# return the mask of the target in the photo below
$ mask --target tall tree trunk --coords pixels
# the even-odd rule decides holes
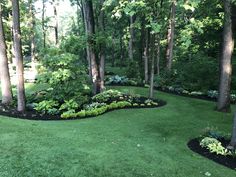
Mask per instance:
[[[115,65],[115,36],[113,32],[112,39],[112,67],[116,66]]]
[[[36,71],[36,65],[35,67],[36,62],[35,49],[35,31],[34,33],[35,27],[35,16],[34,11],[35,11],[34,7],[33,0],[31,0],[29,1],[30,5],[29,3],[30,9],[30,25],[31,33],[30,38],[31,46],[30,44],[31,48],[30,46],[31,52],[31,60],[32,64],[31,64],[33,71]]]
[[[133,16],[130,16],[130,27],[129,28],[130,32],[129,47],[129,60],[132,61],[133,61],[133,48],[134,34],[133,24],[134,24]]]
[[[167,62],[166,66],[169,71],[170,71],[172,67],[173,53],[174,39],[175,23],[176,8],[176,4],[177,4],[176,0],[172,0],[171,11],[169,22],[169,25],[167,37],[167,43],[166,58],[166,62]]]
[[[99,66],[100,78],[101,81],[100,86],[100,90],[103,91],[105,90],[105,86],[104,82],[105,78],[105,50],[106,46],[104,42],[101,44],[100,45],[100,56],[99,54],[100,60]],[[100,7],[101,5],[99,19],[98,18],[99,23],[99,28],[100,32],[104,35],[105,30],[104,19],[104,10],[102,9],[104,2],[104,0],[100,0]]]
[[[93,38],[95,34],[95,25],[94,20],[93,7],[92,0],[85,0],[84,2],[83,0],[84,11],[86,26],[87,36],[88,40],[87,42],[88,52],[90,57],[91,71],[93,87],[93,94],[96,94],[101,92],[101,81],[100,77],[99,68],[96,60],[96,56],[94,46],[95,46],[95,42]]]
[[[151,58],[151,68],[150,81],[149,96],[149,98],[153,98],[154,92],[154,73],[155,65],[154,67],[155,61],[155,35],[153,34],[151,38],[151,52],[152,50],[151,56],[152,60]]]
[[[21,112],[25,111],[25,97],[24,78],[24,72],[23,59],[21,41],[20,20],[19,4],[19,0],[12,0],[12,6],[13,22],[13,26],[14,42],[15,56],[16,60],[16,64],[17,82],[17,110]]]
[[[158,77],[160,74],[160,36],[158,33],[157,37],[156,41],[157,39],[156,53],[156,66],[157,68],[156,73]]]
[[[228,149],[234,150],[235,148],[236,150],[236,111],[234,114],[233,126],[231,139],[230,144],[228,147]]]
[[[43,44],[44,50],[46,47],[46,36],[45,21],[45,7],[46,9],[45,2],[47,0],[43,0],[42,3],[42,25],[43,39]]]
[[[150,32],[150,30],[148,29],[146,29],[145,42],[144,50],[143,50],[144,66],[145,82],[147,85],[149,77],[147,76],[149,76],[148,67],[148,62],[149,48]]]
[[[9,69],[8,64],[7,51],[5,40],[5,35],[3,25],[2,17],[2,13],[1,4],[0,5],[0,71],[1,83],[2,99],[2,103],[7,105],[11,103],[13,99],[12,96],[11,84],[10,79]]]
[[[220,76],[219,91],[219,95],[217,105],[217,110],[220,111],[226,112],[230,110],[230,94],[231,76],[232,72],[231,59],[234,47],[234,43],[232,31],[231,9],[231,0],[224,0],[224,15],[225,13],[224,20],[223,40],[222,55],[221,54],[220,72]]]
[[[57,7],[57,2],[56,4],[55,0],[51,1],[53,2],[53,6],[54,16],[55,24],[54,24],[55,38],[55,43],[57,47],[58,44],[58,40],[59,42],[58,37],[58,22]]]
[[[81,9],[81,11],[83,19],[84,28],[86,36],[88,33],[86,20],[85,11],[85,6],[83,0],[81,0],[81,6],[82,4]],[[86,48],[86,56],[88,64],[89,75],[92,82],[92,76],[91,69],[92,71],[91,66],[91,59],[89,50],[89,46],[87,43]]]
[[[124,63],[124,55],[123,42],[122,33],[120,36],[120,66],[121,68],[123,61]]]

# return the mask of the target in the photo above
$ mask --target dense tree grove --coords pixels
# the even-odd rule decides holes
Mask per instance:
[[[154,88],[178,92],[190,95],[206,95],[217,100],[216,109],[225,112],[230,111],[230,102],[235,99],[236,89],[235,63],[232,59],[234,55],[234,46],[236,6],[234,0],[217,0],[213,1],[199,0],[89,0],[70,0],[66,1],[71,5],[71,14],[61,16],[59,7],[66,2],[59,0],[10,0],[1,0],[0,5],[0,66],[2,97],[2,103],[10,105],[13,101],[10,79],[11,71],[15,71],[17,78],[17,111],[24,112],[27,104],[32,102],[32,98],[26,98],[24,84],[24,70],[30,61],[32,70],[38,72],[37,82],[49,83],[50,87],[47,91],[45,99],[39,98],[41,102],[53,105],[70,104],[78,108],[92,96],[105,91],[107,81],[112,80],[111,74],[107,72],[106,68],[113,68],[122,71],[122,75],[116,77],[130,80],[133,85],[145,85],[149,87],[149,97],[154,98]],[[235,125],[231,143],[235,148]],[[56,108],[50,110],[56,112]]]

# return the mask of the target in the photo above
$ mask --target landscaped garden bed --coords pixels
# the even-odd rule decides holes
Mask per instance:
[[[201,99],[211,101],[217,101],[218,95],[218,91],[216,90],[209,90],[204,92],[202,91],[192,91],[184,89],[180,87],[168,86],[154,86],[155,89],[158,90],[168,93],[183,96],[193,98]],[[113,75],[106,78],[106,85],[115,86],[128,86],[145,87],[149,87],[149,85],[145,84],[139,80],[126,77],[126,76]],[[236,96],[235,94],[231,94],[230,97],[231,103],[236,103]]]
[[[31,96],[35,102],[31,103],[27,105],[27,110],[23,113],[17,112],[14,107],[8,106],[8,107],[1,105],[0,108],[0,114],[12,117],[37,120],[57,120],[74,119],[78,119],[98,116],[109,111],[120,109],[137,108],[154,108],[162,106],[166,104],[165,102],[161,100],[151,99],[137,95],[131,95],[122,93],[116,90],[108,90],[94,96],[90,99],[82,103],[84,104],[79,104],[75,99],[71,99],[63,102],[52,100],[46,100],[42,99],[47,93],[46,91],[42,91],[35,93]]]
[[[208,133],[201,137],[190,140],[187,145],[193,151],[209,159],[227,167],[232,169],[236,169],[236,151],[234,150],[230,150],[227,148],[230,143],[230,137],[214,132],[208,132]]]

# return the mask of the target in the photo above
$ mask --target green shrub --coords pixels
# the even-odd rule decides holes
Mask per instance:
[[[80,55],[81,56],[83,54],[84,50],[86,47],[86,37],[84,36],[78,35],[80,36],[73,35],[71,35],[62,40],[60,47],[64,52],[69,53],[76,55]]]
[[[58,108],[59,104],[57,101],[51,100],[44,100],[44,101],[37,103],[36,103],[34,108],[35,110],[44,114],[49,113],[47,114],[55,115],[53,114],[58,114],[59,112]]]
[[[75,110],[69,110],[65,112],[64,111],[61,115],[61,118],[65,119],[72,118],[76,118],[77,116],[77,112],[76,114]]]
[[[78,117],[85,117],[86,115],[86,111],[84,110],[82,110],[75,115]]]
[[[86,105],[84,107],[85,110],[91,110],[96,109],[101,107],[106,106],[106,103],[93,102],[93,103]]]
[[[140,67],[138,63],[139,62],[134,61],[130,61],[128,64],[128,66],[126,72],[126,76],[129,78],[134,78],[140,80],[141,80],[141,76]]]
[[[60,111],[63,110],[67,110],[67,111],[71,110],[75,110],[79,108],[79,104],[73,99],[69,99],[71,100],[65,101],[66,102],[62,104],[59,109]]]
[[[106,84],[118,84],[123,85],[128,84],[129,80],[126,76],[122,76],[114,75],[116,76],[112,76],[107,79]]]
[[[109,105],[109,109],[114,109],[118,108],[118,105],[116,101],[115,101],[110,104]]]
[[[132,104],[130,102],[126,101],[120,101],[116,103],[119,108],[122,108],[132,106]]]
[[[224,147],[222,145],[220,141],[214,138],[208,137],[206,137],[202,139],[200,143],[200,146],[203,147],[207,148],[211,153],[214,153],[222,155],[227,155],[229,154],[228,150]]]
[[[124,95],[120,92],[116,90],[108,90],[106,91],[105,91],[94,96],[92,98],[93,101],[101,103],[108,102],[109,100],[117,98],[122,96]]]
[[[86,69],[81,65],[81,61],[75,55],[68,53],[64,53],[57,49],[51,49],[47,51],[47,52],[42,61],[42,70],[43,72],[39,75],[38,82],[44,83],[48,83],[50,89],[48,89],[46,95],[44,95],[44,99],[51,100],[49,99],[55,100],[63,104],[65,97],[68,101],[72,99],[76,101],[79,106],[87,102],[90,94],[91,93],[90,84]]]

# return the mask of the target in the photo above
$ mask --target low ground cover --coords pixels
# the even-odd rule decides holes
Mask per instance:
[[[169,103],[159,109],[132,109],[118,110],[104,114],[93,119],[87,119],[68,121],[49,121],[51,122],[20,120],[0,116],[0,153],[2,154],[0,160],[0,176],[6,177],[15,176],[66,176],[70,177],[77,176],[125,176],[130,177],[134,176],[181,177],[185,176],[198,177],[209,175],[216,177],[234,177],[236,172],[212,161],[190,150],[186,145],[189,140],[199,136],[205,128],[211,126],[225,132],[230,132],[232,127],[232,114],[219,113],[213,110],[216,103],[173,95],[157,91],[155,96]],[[124,87],[113,87],[122,92],[130,94],[139,94],[142,96],[148,96],[148,88]]]

